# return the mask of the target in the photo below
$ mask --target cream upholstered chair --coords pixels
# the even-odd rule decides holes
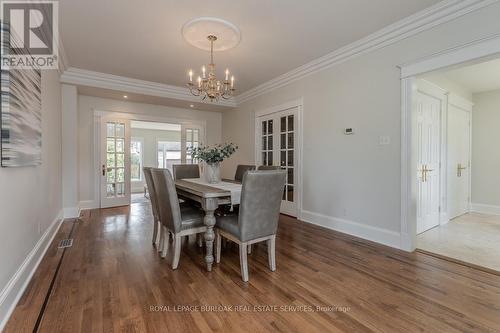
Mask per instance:
[[[173,165],[173,176],[174,180],[184,179],[195,178],[200,178],[199,164],[179,164],[177,165]]]
[[[238,165],[235,173],[234,180],[240,182],[242,182],[245,172],[256,169],[255,165]]]
[[[258,170],[262,171],[267,170],[281,170],[281,167],[279,166],[266,166],[262,165],[258,167]]]
[[[207,228],[203,222],[204,213],[197,207],[186,203],[180,206],[174,182],[169,170],[165,169],[152,169],[151,171],[156,199],[158,207],[159,218],[161,222],[161,231],[163,235],[160,245],[162,252],[162,258],[166,257],[168,246],[166,242],[169,238],[169,232],[172,233],[174,240],[174,255],[171,268],[176,269],[179,263],[182,237],[206,232]],[[149,195],[153,195],[151,189]]]
[[[145,177],[146,183],[149,193],[148,197],[151,203],[152,208],[153,220],[153,235],[152,242],[154,246],[155,244],[159,250],[158,230],[160,222],[159,217],[158,207],[155,195],[151,195],[152,191],[154,194],[154,186],[151,173],[151,167],[143,167],[143,173]]]
[[[285,183],[286,172],[282,170],[270,170],[268,171],[250,171],[246,172],[243,178],[242,192],[241,196],[239,214],[222,216],[216,218],[216,262],[219,263],[221,255],[221,238],[223,237],[239,244],[240,260],[241,272],[243,281],[248,281],[247,247],[252,244],[267,241],[269,266],[271,271],[276,271],[275,252],[275,241],[280,211],[281,200]]]

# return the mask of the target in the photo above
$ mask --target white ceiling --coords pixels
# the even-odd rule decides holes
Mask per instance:
[[[463,67],[451,70],[444,73],[444,76],[448,79],[462,86],[472,93],[476,93],[496,90],[500,90],[500,59],[496,59],[490,61]]]
[[[130,0],[65,0],[60,2],[60,29],[69,64],[73,67],[183,87],[187,79],[187,70],[191,67],[196,70],[209,61],[209,54],[188,44],[181,37],[181,26],[191,19],[201,16],[212,16],[225,19],[235,24],[241,31],[241,42],[236,48],[215,54],[215,61],[221,76],[224,69],[228,66],[236,77],[238,94],[276,77],[310,61],[335,50],[440,1],[438,0],[274,0],[270,1],[234,0],[197,1],[153,0],[144,1]]]

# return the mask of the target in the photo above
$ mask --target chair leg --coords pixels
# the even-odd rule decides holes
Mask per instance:
[[[276,269],[275,249],[275,234],[271,239],[267,240],[268,250],[268,256],[269,266],[270,270],[274,272]]]
[[[162,226],[163,240],[163,244],[161,253],[161,257],[164,258],[166,257],[168,249],[169,238],[169,233],[166,227]]]
[[[216,263],[220,263],[221,253],[221,238],[222,238],[218,230],[216,230],[215,247],[215,261]]]
[[[179,263],[181,248],[182,237],[177,235],[175,235],[174,246],[174,255],[172,263],[172,269],[177,269]]]
[[[242,279],[245,282],[247,282],[249,278],[248,276],[248,272],[247,253],[247,244],[242,242],[239,246],[240,254],[240,264]]]
[[[203,235],[202,233],[198,233],[196,237],[197,237],[197,243],[200,248],[204,247],[203,246]]]
[[[253,245],[249,244],[247,246],[247,254],[251,254],[252,250],[252,246]]]
[[[157,246],[158,227],[158,223],[159,222],[155,221],[153,223],[153,231],[152,244],[155,246]]]

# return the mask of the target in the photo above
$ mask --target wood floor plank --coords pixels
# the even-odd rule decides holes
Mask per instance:
[[[150,241],[152,232],[151,213],[148,203],[136,203],[128,207],[87,211],[73,229],[74,245],[66,252],[40,327],[40,332],[227,332],[446,332],[500,332],[500,276],[420,253],[407,253],[301,222],[286,216],[281,216],[276,245],[277,272],[268,270],[267,250],[264,244],[255,245],[249,258],[250,282],[241,281],[238,248],[231,243],[223,250],[221,264],[215,265],[212,272],[206,272],[203,249],[197,246],[194,238],[183,242],[179,270],[173,271],[170,266],[173,250],[170,242],[167,258],[161,259]],[[17,329],[30,322],[15,319],[36,310],[36,302],[27,303],[34,291],[29,288],[9,323],[10,332],[21,332]],[[41,271],[32,283],[40,289],[46,285],[46,271]]]

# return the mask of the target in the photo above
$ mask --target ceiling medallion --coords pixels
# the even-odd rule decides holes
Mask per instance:
[[[236,46],[240,40],[240,33],[236,26],[228,22],[221,19],[208,17],[204,17],[194,19],[185,24],[182,29],[182,33],[187,42],[198,48],[206,50],[210,50],[210,63],[206,66],[202,66],[201,73],[194,82],[193,77],[194,73],[192,69],[188,71],[189,80],[187,85],[191,93],[195,96],[201,96],[203,100],[218,101],[220,98],[225,99],[229,99],[233,96],[235,89],[235,81],[234,76],[230,76],[229,68],[225,70],[225,76],[224,80],[218,80],[216,76],[216,66],[214,60],[214,50],[219,51],[227,50]]]

